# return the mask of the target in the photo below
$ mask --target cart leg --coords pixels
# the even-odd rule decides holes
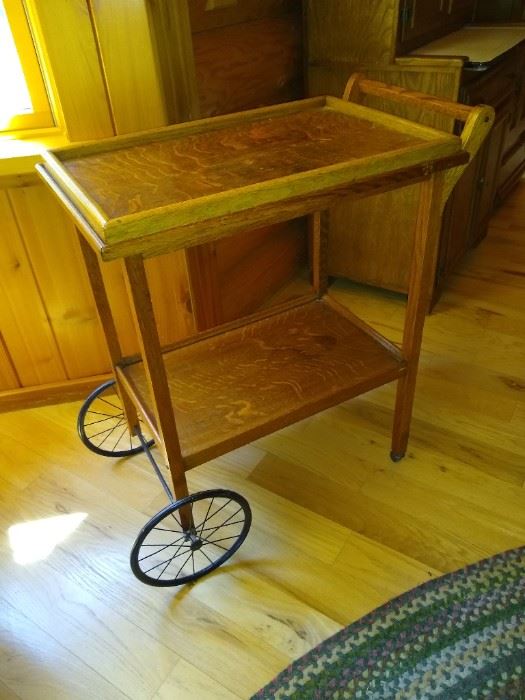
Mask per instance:
[[[125,258],[126,281],[132,309],[139,339],[144,366],[151,394],[158,433],[161,438],[167,463],[170,470],[176,499],[185,498],[188,494],[186,477],[166,373],[162,356],[160,343],[143,260],[141,256]],[[183,528],[188,529],[192,526],[190,506],[180,511]]]
[[[117,365],[122,359],[122,352],[100,267],[96,253],[92,250],[82,234],[78,233],[80,245],[95,301],[113,367]],[[116,373],[115,372],[116,387],[119,394],[130,433],[135,434],[138,428],[138,418],[136,408],[129,398]]]
[[[397,462],[404,457],[407,448],[414,398],[424,323],[428,309],[434,284],[435,269],[442,210],[442,191],[444,175],[438,172],[422,182],[421,187],[411,266],[409,288],[402,344],[402,352],[407,362],[407,373],[398,380],[392,439],[391,456],[392,460]]]
[[[309,251],[311,275],[311,282],[317,296],[320,297],[326,292],[328,285],[327,263],[328,251],[328,223],[329,211],[327,210],[322,212],[318,211],[310,215],[308,220],[309,232]]]

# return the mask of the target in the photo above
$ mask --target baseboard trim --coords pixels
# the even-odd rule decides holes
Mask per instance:
[[[39,406],[78,400],[86,397],[91,390],[112,376],[111,374],[104,374],[62,382],[46,384],[32,387],[24,387],[0,392],[0,413]]]

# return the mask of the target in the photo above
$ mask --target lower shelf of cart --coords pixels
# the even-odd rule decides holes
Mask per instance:
[[[330,301],[321,298],[216,335],[171,350],[163,355],[182,452],[188,469],[281,428],[397,378],[405,372],[406,366],[398,351],[378,336],[370,333]],[[144,367],[141,361],[121,368],[125,381],[142,411],[152,418],[154,414]]]

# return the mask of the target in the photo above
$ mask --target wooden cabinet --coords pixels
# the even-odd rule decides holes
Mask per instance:
[[[483,71],[464,69],[458,100],[468,105],[487,104],[496,110],[496,120],[490,137],[453,192],[444,215],[437,268],[434,301],[438,299],[446,280],[469,249],[478,244],[486,235],[489,220],[496,203],[500,203],[519,179],[525,167],[525,126],[523,122],[524,102],[523,71],[525,67],[525,46],[519,44],[491,67]]]
[[[524,0],[478,0],[474,19],[477,21],[516,21],[525,20],[525,4]]]
[[[508,116],[507,125],[503,134],[501,158],[497,175],[496,198],[496,203],[500,204],[520,179],[525,169],[525,48],[520,47],[511,54],[510,61],[513,67],[509,68],[508,75],[513,83],[512,97],[508,105]]]
[[[403,0],[400,9],[399,41],[400,47],[406,48],[412,44],[417,45],[432,39],[436,32],[439,32],[445,18],[443,4],[442,0]]]
[[[519,179],[525,167],[525,27],[515,26],[505,36],[509,50],[492,55],[486,49],[501,43],[501,37],[492,42],[499,27],[478,29],[463,27],[474,17],[475,3],[470,0],[355,0],[350,14],[347,2],[330,2],[330,12],[319,10],[316,0],[306,0],[307,13],[308,87],[311,94],[342,92],[345,79],[353,72],[361,72],[371,78],[472,105],[483,103],[494,107],[497,118],[491,135],[456,187],[445,210],[436,269],[435,301],[451,273],[467,251],[484,237],[495,202],[500,202]],[[408,192],[379,195],[364,205],[343,202],[330,216],[329,273],[396,291],[406,291],[408,283],[406,264],[411,249],[415,214],[413,196]],[[428,125],[452,131],[457,126],[450,120],[396,109],[396,114],[421,121]],[[468,52],[477,43],[485,47],[480,59],[469,60]],[[454,38],[470,32],[466,46],[452,43]],[[365,13],[368,21],[357,24],[355,17]],[[513,18],[518,10],[513,3]],[[385,107],[369,101],[370,106]],[[321,36],[330,36],[329,43]]]
[[[472,19],[475,6],[474,0],[401,0],[399,7],[399,16],[397,54],[405,53],[461,26]]]

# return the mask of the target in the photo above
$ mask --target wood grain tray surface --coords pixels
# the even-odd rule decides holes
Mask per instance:
[[[215,222],[219,237],[230,220],[261,207],[270,220],[281,203],[292,200],[314,198],[317,193],[335,191],[346,185],[460,154],[461,145],[458,138],[393,116],[335,98],[321,97],[178,125],[144,133],[110,139],[96,143],[71,146],[45,154],[45,162],[39,170],[86,232],[97,239],[107,258],[111,257],[107,249],[120,243],[121,255],[147,252],[147,239],[155,246],[155,234],[169,230],[173,249],[202,242],[195,227],[202,223],[202,236],[213,236]],[[290,218],[283,209],[282,218]]]
[[[184,460],[187,467],[192,467],[255,439],[398,377],[405,371],[405,364],[397,350],[386,341],[362,329],[331,300],[315,300],[218,335],[183,346],[164,354],[164,362]],[[150,418],[154,415],[142,361],[121,369]]]

